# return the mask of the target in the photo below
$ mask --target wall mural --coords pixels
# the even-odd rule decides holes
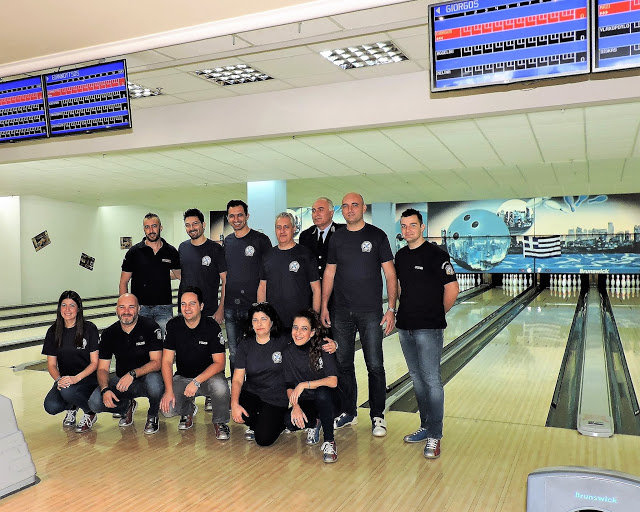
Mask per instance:
[[[620,195],[572,196],[460,202],[429,203],[427,207],[428,215],[427,230],[430,241],[445,246],[458,271],[501,273],[531,272],[554,273],[640,273],[640,194]]]

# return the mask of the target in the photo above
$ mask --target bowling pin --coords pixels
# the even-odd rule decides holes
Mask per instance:
[[[607,274],[606,285],[609,289],[611,285],[611,276],[609,275],[608,276]]]
[[[561,283],[563,288],[565,288],[567,284],[566,274],[563,274],[562,278],[562,282]]]

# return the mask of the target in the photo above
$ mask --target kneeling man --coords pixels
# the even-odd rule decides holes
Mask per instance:
[[[162,373],[165,385],[165,392],[161,402],[161,410],[166,417],[180,415],[179,430],[187,430],[193,426],[193,419],[197,411],[195,396],[211,396],[213,408],[213,422],[216,438],[220,440],[229,439],[230,431],[227,424],[229,420],[230,394],[225,375],[225,342],[219,325],[213,318],[201,316],[204,305],[202,291],[197,287],[185,287],[182,293],[180,306],[182,315],[172,319],[168,323],[162,359]],[[176,364],[176,372],[173,376],[174,357]]]
[[[159,405],[164,389],[160,369],[162,353],[162,333],[159,325],[152,319],[139,316],[140,307],[136,295],[125,293],[119,297],[116,308],[116,312],[119,320],[103,331],[99,345],[99,360],[97,372],[98,388],[94,391],[89,400],[90,409],[96,413],[107,411],[121,415],[119,427],[133,426],[134,414],[137,407],[136,397],[147,397],[150,403],[144,433],[153,434],[159,431],[158,417]],[[115,375],[109,376],[111,358],[115,356],[116,368]]]

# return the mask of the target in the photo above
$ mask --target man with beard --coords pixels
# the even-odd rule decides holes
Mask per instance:
[[[225,258],[228,272],[225,293],[224,316],[229,348],[229,357],[231,372],[233,374],[236,349],[243,336],[243,332],[248,322],[248,310],[257,299],[257,292],[260,279],[259,275],[263,256],[272,246],[269,236],[254,230],[250,229],[247,223],[249,217],[248,206],[243,200],[230,200],[227,205],[227,219],[234,232],[225,238]]]
[[[185,228],[190,239],[181,243],[178,249],[181,267],[181,280],[179,292],[179,298],[186,287],[197,287],[202,291],[204,307],[201,315],[211,317],[220,325],[224,319],[224,308],[225,286],[227,273],[224,251],[221,245],[209,239],[205,235],[206,225],[203,214],[200,210],[193,208],[185,211],[183,216]],[[218,291],[222,283],[219,304],[218,301]]]
[[[128,292],[128,283],[132,280],[131,293],[138,298],[140,306],[140,315],[155,320],[160,326],[164,335],[166,324],[172,316],[172,302],[171,279],[180,279],[180,263],[178,251],[161,237],[162,226],[158,215],[150,212],[143,218],[143,227],[146,237],[128,250],[123,261],[119,289],[120,296]]]
[[[97,413],[106,411],[121,415],[118,426],[125,427],[133,425],[135,411],[137,407],[136,397],[147,397],[150,403],[144,433],[153,434],[159,431],[158,417],[159,405],[164,392],[164,385],[161,373],[162,343],[162,334],[159,326],[154,320],[139,316],[140,307],[136,297],[128,293],[120,296],[117,303],[116,312],[119,320],[107,328],[102,333],[99,345],[99,360],[97,372],[98,388],[92,394],[89,400],[91,410]],[[112,357],[115,357],[116,369],[115,375],[108,376]]]

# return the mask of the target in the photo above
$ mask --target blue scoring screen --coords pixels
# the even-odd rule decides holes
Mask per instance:
[[[597,0],[595,17],[594,56],[594,71],[603,71],[616,69],[640,67],[640,0],[628,0],[617,2],[608,2]]]
[[[589,46],[588,0],[533,0],[521,1],[489,0],[462,1],[430,5],[431,47],[431,91],[436,91],[499,84],[557,76],[586,73],[590,71]]]
[[[20,140],[48,137],[42,82],[41,76],[12,81],[0,83],[0,142],[15,142]]]
[[[116,61],[103,64],[45,75],[45,87],[49,111],[50,131],[51,137],[56,136],[124,128],[131,128],[131,122],[125,61]]]

